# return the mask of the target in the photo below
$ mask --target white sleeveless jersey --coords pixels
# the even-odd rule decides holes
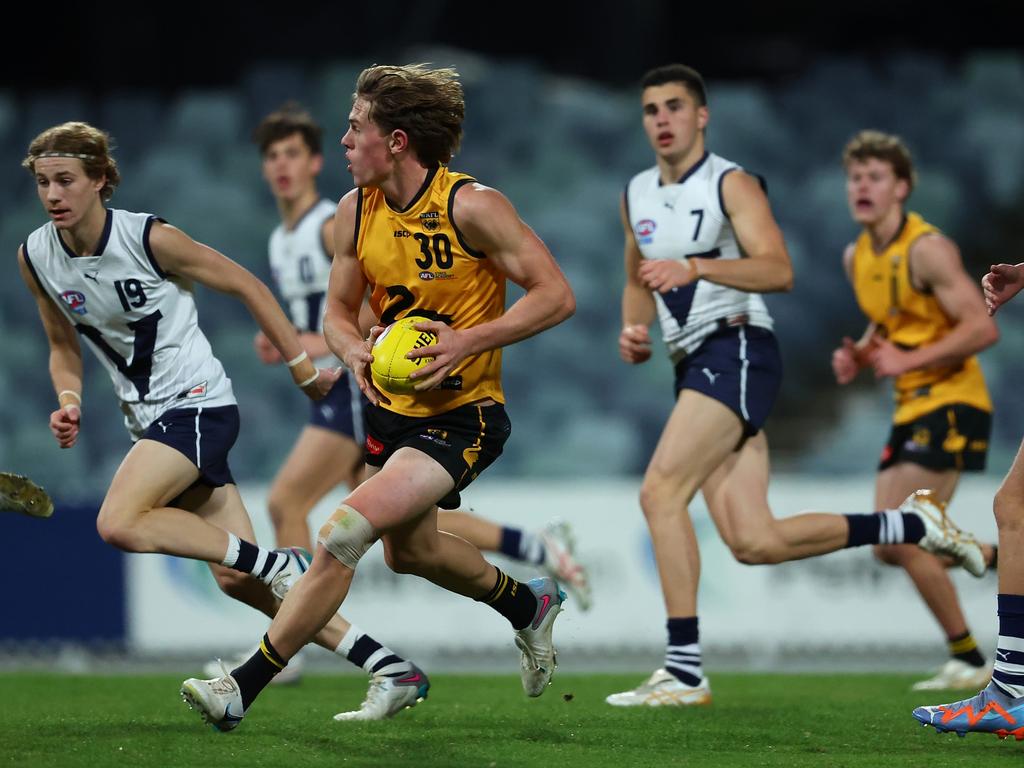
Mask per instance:
[[[337,203],[324,199],[313,205],[290,230],[280,223],[271,234],[269,245],[269,259],[276,285],[289,310],[293,324],[301,331],[323,333],[324,301],[328,284],[332,260],[323,244],[322,229],[325,222],[336,214]],[[333,356],[326,356],[313,361],[322,368],[339,366],[340,362]]]
[[[705,153],[704,157],[676,183],[662,186],[657,166],[635,175],[626,186],[627,217],[643,257],[649,259],[669,259],[682,260],[687,257],[734,259],[743,258],[722,200],[722,184],[724,176],[740,167],[716,155]],[[663,293],[654,292],[662,334],[671,358],[675,362],[693,351],[718,328],[720,320],[744,316],[747,324],[772,330],[772,320],[760,295],[718,285],[704,279]]]
[[[51,221],[33,232],[22,247],[33,278],[92,348],[111,376],[129,431],[136,439],[165,411],[172,408],[211,407],[236,404],[230,381],[199,327],[190,281],[165,274],[153,256],[148,242],[155,215],[109,209],[103,233],[94,256],[77,256],[65,245]]]

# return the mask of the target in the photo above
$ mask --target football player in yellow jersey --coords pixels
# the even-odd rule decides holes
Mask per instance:
[[[981,293],[965,272],[956,243],[904,207],[916,181],[910,153],[898,137],[867,129],[854,136],[844,150],[848,202],[853,219],[864,227],[861,236],[844,252],[844,265],[860,305],[871,323],[858,343],[847,338],[833,354],[832,365],[838,383],[849,384],[861,368],[870,367],[877,378],[893,377],[896,400],[894,425],[879,464],[875,494],[875,508],[891,508],[916,489],[929,487],[940,502],[949,503],[961,472],[984,470],[991,424],[991,404],[976,354],[996,342],[999,333],[985,309]],[[948,638],[951,657],[935,676],[914,685],[915,690],[979,687],[991,674],[968,628],[943,560],[914,546],[891,544],[874,547],[879,560],[905,569]],[[982,545],[989,564],[995,558],[993,547]]]
[[[437,508],[458,505],[458,492],[499,456],[510,429],[500,384],[500,349],[566,320],[576,308],[571,288],[547,248],[500,193],[446,168],[461,139],[465,100],[455,70],[410,66],[373,66],[359,75],[348,130],[342,140],[356,187],[340,201],[335,224],[335,253],[328,290],[324,330],[329,348],[342,359],[373,406],[367,418],[369,477],[348,496],[321,530],[311,569],[293,586],[256,654],[229,674],[211,681],[187,681],[193,704],[207,721],[224,730],[234,728],[257,695],[341,605],[349,589],[358,560],[377,539],[383,539],[386,561],[395,571],[419,575],[457,593],[488,603],[511,622],[522,657],[522,685],[529,696],[542,694],[556,666],[551,627],[565,596],[550,577],[521,584],[485,561],[476,546],[437,529]],[[368,287],[373,307],[386,319],[433,312],[440,320],[421,325],[437,335],[436,343],[410,354],[435,358],[423,367],[415,396],[385,398],[372,384],[368,369],[378,328],[364,339],[357,316]],[[418,275],[432,267],[405,263],[428,255],[412,237],[397,236],[414,212],[433,265],[452,277],[420,281]],[[504,279],[522,286],[526,293],[505,312]],[[415,672],[394,682],[418,691],[425,681]],[[390,218],[396,222],[390,230],[379,225]]]

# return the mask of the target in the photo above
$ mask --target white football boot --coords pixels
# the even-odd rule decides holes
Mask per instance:
[[[698,686],[687,686],[664,668],[659,668],[645,682],[635,689],[606,696],[606,703],[614,706],[625,707],[647,706],[651,707],[668,706],[685,706],[710,704],[712,699],[709,679],[703,676]]]
[[[240,691],[236,682],[226,669],[221,668],[222,676],[207,680],[191,678],[184,681],[180,690],[182,698],[188,706],[199,714],[204,721],[223,732],[232,730],[239,725],[244,715]]]
[[[523,584],[536,595],[538,605],[532,621],[524,628],[516,631],[515,643],[521,652],[521,678],[524,690],[530,698],[540,696],[546,689],[551,680],[557,665],[557,657],[552,638],[553,623],[567,596],[553,579],[545,577],[532,579]]]
[[[575,541],[568,522],[556,519],[545,526],[539,534],[539,538],[544,548],[545,560],[542,566],[549,576],[567,588],[578,602],[582,611],[588,611],[592,604],[592,592],[587,571],[574,557]]]
[[[920,489],[911,494],[899,507],[898,512],[916,514],[924,522],[925,536],[917,543],[921,548],[934,554],[949,556],[959,565],[976,577],[982,577],[986,570],[985,557],[979,544],[973,535],[958,528],[947,515],[946,504],[935,499],[932,490]]]
[[[980,667],[973,666],[959,659],[949,658],[933,677],[912,684],[911,691],[948,690],[975,690],[983,688],[988,685],[992,674],[992,664],[987,664]]]
[[[358,710],[338,713],[332,718],[336,721],[374,721],[388,719],[404,709],[412,707],[426,699],[430,686],[430,682],[426,674],[414,664],[402,661],[401,665],[390,665],[373,676],[365,699]],[[391,675],[381,673],[392,667],[406,667],[406,671]]]

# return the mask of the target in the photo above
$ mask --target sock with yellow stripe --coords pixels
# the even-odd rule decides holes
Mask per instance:
[[[287,663],[274,649],[267,634],[265,634],[257,651],[245,662],[231,672],[239,688],[242,700],[243,710],[248,710],[251,703],[269,683],[273,677],[283,669]]]
[[[954,638],[949,638],[948,645],[951,657],[955,658],[975,667],[982,667],[986,663],[984,658],[980,653],[976,642],[969,630],[963,634]]]
[[[514,629],[520,630],[530,624],[537,610],[537,598],[527,586],[508,576],[499,569],[495,567],[497,577],[494,587],[485,595],[476,599],[489,605],[510,621]]]

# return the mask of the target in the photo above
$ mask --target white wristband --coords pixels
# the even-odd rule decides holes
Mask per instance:
[[[58,395],[58,401],[64,396],[69,395],[77,400],[81,405],[82,399],[79,393],[75,391],[69,390],[62,390]]]
[[[320,370],[316,369],[315,373],[310,377],[297,385],[301,388],[303,388],[317,380],[320,374]]]
[[[304,350],[302,353],[286,363],[288,368],[293,368],[308,358],[308,353]]]

